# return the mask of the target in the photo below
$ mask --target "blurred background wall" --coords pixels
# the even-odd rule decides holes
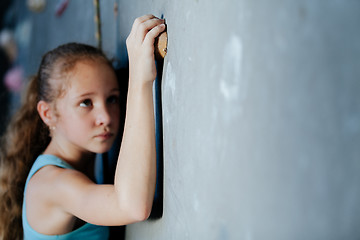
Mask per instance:
[[[184,239],[245,240],[360,239],[360,0],[316,0],[225,0],[221,1],[205,0],[131,0],[100,1],[103,43],[103,48],[110,58],[116,58],[119,67],[127,67],[125,40],[136,17],[149,13],[166,18],[168,30],[168,53],[164,61],[161,89],[162,93],[164,170],[163,213],[162,218],[126,226],[126,239]],[[96,45],[93,2],[86,0],[71,0],[61,14],[56,15],[62,1],[46,1],[46,8],[37,13],[28,10],[22,1],[13,1],[13,29],[18,43],[19,53],[16,63],[23,68],[25,76],[35,73],[42,54],[63,42],[78,41]]]

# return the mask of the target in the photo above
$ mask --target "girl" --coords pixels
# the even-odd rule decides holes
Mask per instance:
[[[117,163],[114,185],[99,185],[94,183],[93,168],[95,153],[104,153],[110,149],[118,131],[119,123],[119,89],[114,71],[110,63],[100,51],[87,45],[72,43],[60,46],[46,54],[43,58],[37,75],[30,83],[25,102],[12,122],[4,138],[0,169],[1,173],[0,192],[0,231],[1,239],[74,239],[108,239],[108,228],[101,226],[122,225],[129,224],[147,219],[150,213],[154,195],[156,171],[154,116],[152,89],[152,83],[156,76],[154,56],[154,40],[165,28],[164,21],[149,14],[136,19],[126,43],[129,55],[129,82],[126,117],[122,144]]]

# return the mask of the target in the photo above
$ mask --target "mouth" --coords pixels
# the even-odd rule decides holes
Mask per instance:
[[[113,137],[114,135],[113,133],[109,132],[106,132],[99,134],[94,137],[101,140],[107,140]]]

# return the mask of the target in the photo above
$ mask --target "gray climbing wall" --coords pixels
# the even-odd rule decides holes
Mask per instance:
[[[150,12],[166,18],[168,26],[168,52],[164,64],[163,86],[164,165],[164,213],[162,219],[127,226],[127,239],[234,239],[255,240],[272,239],[276,240],[315,239],[360,239],[360,5],[360,1],[315,0],[297,1],[234,0],[222,1],[186,0],[180,1],[124,1],[118,5],[123,38],[128,33],[133,19],[137,16]]]
[[[162,83],[164,147],[164,206],[162,218],[128,226],[126,230],[127,239],[190,239],[247,240],[360,239],[360,0],[257,0],[253,1],[237,0],[163,0],[141,1],[118,0],[114,1],[101,1],[101,8],[105,51],[111,56],[117,57],[121,66],[126,64],[125,40],[136,17],[148,13],[165,17],[168,28],[168,54],[165,58]],[[23,31],[30,28],[34,34],[28,42],[32,47],[27,55],[37,67],[39,55],[62,42],[81,41],[95,45],[92,0],[71,1],[61,18],[54,18],[55,2],[49,1],[45,12],[32,16],[23,22]],[[113,3],[118,2],[118,16],[113,13]]]

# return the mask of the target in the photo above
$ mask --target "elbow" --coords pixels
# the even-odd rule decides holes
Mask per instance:
[[[138,207],[132,211],[132,214],[131,214],[134,221],[135,222],[139,222],[144,221],[148,219],[151,213],[152,207],[151,205],[146,205],[144,206]]]
[[[127,201],[128,204],[123,204],[122,207],[124,211],[121,211],[126,214],[128,221],[129,222],[125,224],[130,224],[144,221],[148,219],[151,213],[152,209],[152,201],[148,202],[140,201],[141,202],[131,201],[133,202]]]
[[[119,209],[117,216],[119,217],[119,221],[123,222],[125,219],[125,223],[120,224],[122,225],[126,225],[147,220],[152,212],[153,201],[154,195],[148,196],[144,196],[144,194],[138,195],[140,194],[130,194],[125,190],[126,194],[120,191],[117,195],[117,209]]]
[[[123,225],[127,225],[136,223],[144,221],[148,219],[150,215],[152,210],[152,206],[150,204],[150,207],[148,206],[136,204],[122,204],[122,205],[114,216],[115,217],[114,222],[112,225],[116,226]]]

